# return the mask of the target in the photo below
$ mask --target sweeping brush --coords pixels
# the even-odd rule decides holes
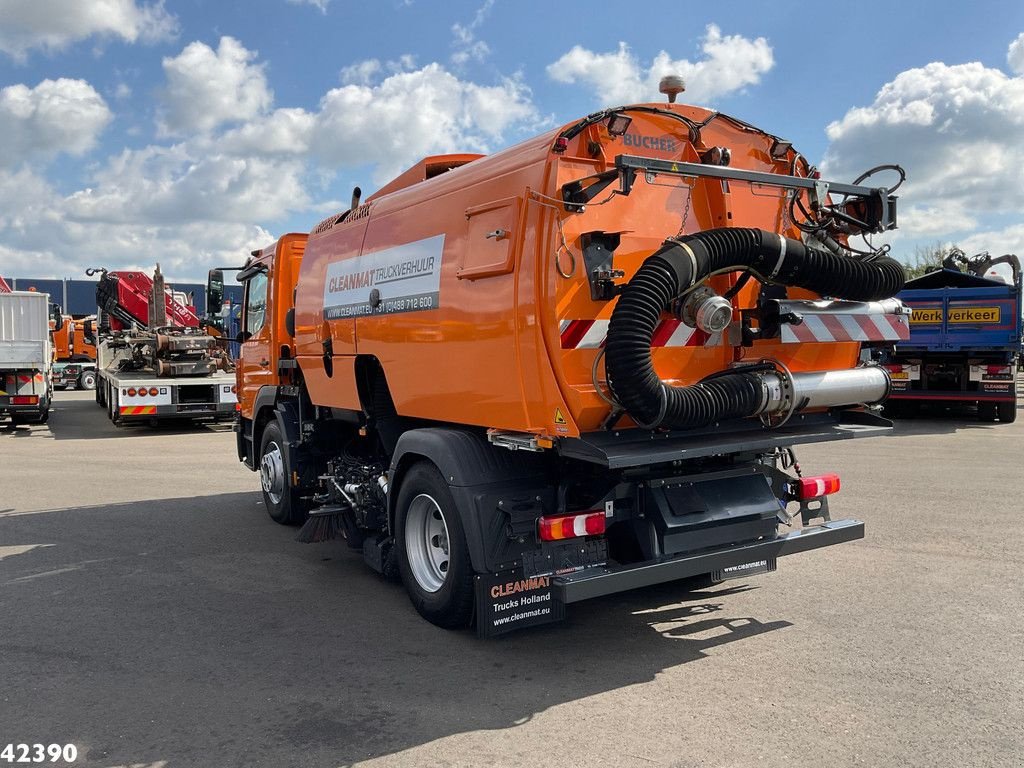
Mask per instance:
[[[307,520],[297,534],[296,541],[303,543],[318,543],[338,538],[345,530],[343,516],[346,510],[342,507],[334,506],[326,506],[310,511]]]

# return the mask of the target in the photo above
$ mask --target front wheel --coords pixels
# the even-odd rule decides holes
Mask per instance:
[[[87,371],[82,373],[81,377],[79,379],[78,385],[81,389],[92,390],[96,388],[96,376],[94,372],[90,371]]]
[[[402,479],[397,500],[395,545],[401,577],[411,601],[419,614],[435,625],[445,628],[463,628],[471,623],[473,611],[473,572],[461,519],[449,487],[435,467],[426,461],[412,466]]]
[[[269,515],[276,522],[283,525],[298,525],[305,521],[307,509],[304,500],[300,498],[289,481],[292,476],[292,469],[288,464],[285,442],[280,427],[276,421],[271,421],[264,430],[261,442],[258,465],[264,501]]]

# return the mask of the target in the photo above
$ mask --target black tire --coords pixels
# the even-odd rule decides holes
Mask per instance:
[[[462,521],[448,485],[433,464],[421,462],[412,466],[401,480],[397,499],[395,548],[401,578],[413,605],[422,617],[439,627],[451,629],[468,627],[472,620],[474,601],[474,576]],[[417,533],[409,526],[412,511],[413,524],[422,511],[413,512],[413,501],[421,510],[432,502],[436,512],[429,515],[436,520],[439,512],[448,540],[447,563],[440,586],[431,591],[416,574],[422,572],[422,565],[417,569],[413,564],[416,555],[411,555],[407,531],[413,540]]]
[[[104,381],[98,380],[95,392],[95,396],[96,404],[101,407],[105,407],[106,403],[106,385]]]
[[[997,413],[996,403],[988,402],[978,402],[978,419],[983,422],[992,422],[996,421]]]
[[[118,403],[118,393],[115,387],[111,386],[108,391],[108,415],[111,422],[116,426],[120,420],[120,413]]]
[[[87,390],[91,390],[96,388],[96,375],[94,371],[84,371],[79,378],[78,383],[79,388]]]
[[[1017,406],[1016,397],[1014,400],[1009,402],[999,402],[997,405],[997,414],[1000,422],[1008,424],[1012,423],[1016,420],[1017,412]]]
[[[296,492],[291,484],[292,470],[281,429],[276,420],[271,420],[263,431],[257,463],[257,471],[260,475],[264,502],[271,519],[282,525],[298,525],[303,523],[307,517],[308,505]],[[278,470],[273,467],[280,460],[280,477],[279,493],[273,493],[274,477],[278,477]],[[264,467],[264,459],[269,463],[265,471]],[[273,455],[277,451],[277,460]]]
[[[899,419],[903,417],[905,413],[905,409],[900,401],[890,400],[885,401],[883,413],[885,417],[891,419]]]

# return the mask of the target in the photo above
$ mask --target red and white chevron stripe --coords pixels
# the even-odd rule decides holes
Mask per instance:
[[[785,343],[871,341],[893,341],[908,340],[910,332],[908,315],[900,314],[866,313],[836,313],[834,314],[805,314],[801,324],[784,324],[781,330],[781,341]]]
[[[664,319],[656,328],[651,341],[651,347],[681,347],[718,346],[723,343],[723,333],[710,334],[686,325],[676,319]],[[561,349],[599,349],[605,345],[609,320],[579,319],[580,320],[562,320],[560,324]]]

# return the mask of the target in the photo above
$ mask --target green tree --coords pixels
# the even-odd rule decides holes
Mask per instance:
[[[912,279],[942,268],[942,262],[953,250],[959,250],[955,244],[944,243],[938,241],[934,244],[916,246],[910,263],[905,266],[908,279]]]

